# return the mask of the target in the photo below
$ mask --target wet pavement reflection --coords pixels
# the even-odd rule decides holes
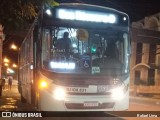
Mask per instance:
[[[18,108],[16,104],[17,100],[13,98],[9,97],[11,98],[6,98],[3,100],[5,103],[5,104],[0,106],[0,109],[3,111],[9,111],[14,110]]]
[[[22,103],[20,98],[20,94],[19,94],[17,85],[13,85],[11,89],[11,90],[7,88],[7,85],[5,88],[2,92],[2,96],[0,96],[0,111],[36,111],[36,109],[28,103]]]

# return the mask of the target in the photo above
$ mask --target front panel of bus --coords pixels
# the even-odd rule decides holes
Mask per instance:
[[[39,73],[44,86],[40,88],[39,106],[41,110],[54,111],[95,111],[118,110],[124,110],[128,109],[129,93],[129,60],[130,48],[128,32],[128,16],[117,11],[110,9],[92,6],[85,7],[87,6],[67,5],[56,7],[50,11],[44,12],[42,25],[43,23],[42,32],[42,42],[41,65],[42,69]],[[57,44],[62,39],[65,32],[69,32],[70,45],[68,51],[64,48],[59,48]],[[64,43],[62,42],[59,44],[65,44],[65,40]]]

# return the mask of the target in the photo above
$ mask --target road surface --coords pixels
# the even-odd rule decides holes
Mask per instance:
[[[121,118],[110,118],[101,116],[99,117],[84,117],[82,114],[82,117],[68,117],[68,118],[64,116],[61,117],[59,116],[53,119],[56,120],[104,120],[108,119],[115,120],[120,120],[124,119],[129,120],[146,120],[148,119],[155,120],[153,119],[160,120],[160,117],[158,118],[154,118],[154,116],[150,116],[149,117],[150,112],[152,115],[154,115],[152,111],[160,111],[160,101],[160,97],[158,96],[154,98],[150,98],[142,96],[141,96],[139,97],[131,97],[130,100],[129,110],[127,111],[121,112],[120,110],[120,113],[116,113],[117,116],[121,116]],[[15,83],[14,85],[13,85],[11,90],[10,91],[6,85],[5,91],[4,89],[3,91],[3,95],[0,99],[0,111],[35,111],[36,113],[36,109],[32,106],[27,103],[23,104],[20,101],[20,95],[19,95],[16,82]],[[144,115],[142,115],[141,111],[147,111],[146,112],[146,113],[144,112]],[[155,113],[155,117],[158,114],[160,115],[160,112],[158,113]],[[16,118],[16,120],[20,120],[23,118]],[[47,118],[47,120],[52,118],[54,117],[49,117],[51,118]],[[44,118],[37,119],[36,117],[35,119],[40,120]],[[141,112],[136,112],[136,111],[140,111]],[[144,117],[147,116],[148,113],[148,117]],[[24,118],[22,119],[26,119],[28,118]],[[7,120],[10,119],[9,117]],[[133,111],[135,112],[130,112]],[[138,117],[135,116],[137,115]],[[14,119],[13,117],[12,119]],[[1,120],[1,117],[0,119]]]

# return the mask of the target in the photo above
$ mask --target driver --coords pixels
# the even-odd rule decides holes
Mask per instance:
[[[56,44],[56,48],[59,50],[63,50],[65,52],[70,52],[71,48],[71,39],[69,37],[69,33],[68,32],[64,32],[63,37],[63,38],[58,39]]]

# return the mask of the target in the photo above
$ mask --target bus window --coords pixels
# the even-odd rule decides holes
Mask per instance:
[[[118,50],[116,44],[114,42],[110,42],[109,44],[108,42],[106,49],[104,53],[105,56],[111,58],[118,58]]]
[[[43,44],[42,49],[42,56],[43,60],[48,61],[50,59],[50,55],[51,43],[51,37],[50,33],[48,29],[44,29],[42,41],[42,46]]]

